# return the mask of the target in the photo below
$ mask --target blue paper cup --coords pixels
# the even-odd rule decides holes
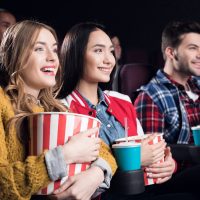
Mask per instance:
[[[194,143],[196,146],[200,146],[200,126],[198,126],[190,128],[192,129],[193,139],[194,137]]]
[[[112,146],[117,164],[119,169],[122,171],[124,171],[137,170],[141,168],[141,144],[139,143],[127,142],[123,142],[118,144],[113,144]]]

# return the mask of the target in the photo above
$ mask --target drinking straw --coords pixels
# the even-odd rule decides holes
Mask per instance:
[[[125,128],[125,137],[127,143],[128,141],[128,124],[127,117],[124,118]]]

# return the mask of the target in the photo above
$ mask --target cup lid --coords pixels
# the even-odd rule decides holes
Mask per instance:
[[[128,139],[129,143],[131,141],[137,140],[141,140],[147,137],[146,135],[139,135],[137,136],[129,136]],[[115,140],[115,142],[122,142],[126,141],[126,138],[124,137],[122,138],[118,138],[120,139]]]
[[[192,127],[191,126],[191,130],[200,130],[200,125]]]
[[[122,143],[114,144],[113,143],[112,148],[123,148],[136,147],[141,146],[141,143],[129,142],[120,142]]]

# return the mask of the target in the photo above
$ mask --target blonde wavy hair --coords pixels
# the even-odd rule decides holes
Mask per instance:
[[[29,20],[24,20],[26,21],[19,22],[7,29],[4,35],[0,48],[0,60],[9,76],[9,80],[7,85],[4,90],[9,96],[14,109],[15,115],[9,122],[8,127],[12,124],[16,125],[18,136],[21,137],[19,133],[22,120],[27,116],[33,113],[32,107],[36,100],[33,96],[25,93],[23,88],[24,84],[21,72],[26,64],[33,50],[33,47],[39,34],[42,29],[46,29],[50,31],[58,42],[57,36],[54,30],[50,27],[42,23],[37,22]],[[55,87],[42,89],[39,94],[38,99],[40,101],[40,105],[44,108],[44,111],[65,111],[66,109],[60,102],[60,101],[55,98],[61,86],[61,67],[59,67],[56,77],[56,83]]]

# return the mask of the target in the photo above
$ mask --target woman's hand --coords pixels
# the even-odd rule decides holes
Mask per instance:
[[[170,179],[175,169],[175,162],[172,157],[171,150],[170,152],[170,147],[167,147],[165,150],[165,157],[164,162],[160,163],[154,164],[146,168],[146,172],[150,172],[149,176],[147,177],[154,178],[158,178],[157,182],[155,183],[160,184],[164,182],[165,182]]]
[[[52,195],[51,194],[50,199],[55,200],[63,200],[67,199],[80,200],[90,200],[91,197],[94,193],[100,184],[103,182],[104,178],[104,174],[102,170],[98,167],[97,166],[93,166],[87,170],[67,179],[67,180],[58,190],[54,192],[54,195]]]
[[[156,136],[157,133],[155,133],[150,135],[146,138],[147,139],[142,140],[141,145],[141,160],[142,166],[148,166],[154,164],[152,163],[157,163],[159,161],[164,158],[164,151],[166,147],[166,143],[164,139],[155,144],[149,144]]]
[[[98,128],[93,128],[86,131],[80,133],[71,137],[69,141],[64,145],[63,146],[63,153],[67,164],[73,163],[77,163],[90,162],[95,160],[98,158],[100,146],[100,142],[101,142],[100,138],[98,138],[90,137],[98,131]]]

